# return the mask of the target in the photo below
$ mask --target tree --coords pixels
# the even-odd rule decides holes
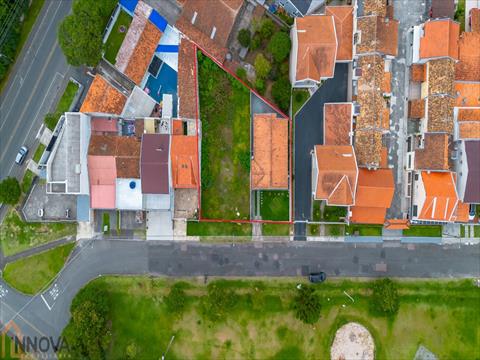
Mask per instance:
[[[264,79],[267,77],[271,69],[271,65],[267,59],[261,53],[256,56],[254,65],[255,67],[257,78]]]
[[[291,86],[289,81],[287,77],[282,77],[272,85],[272,94],[273,98],[278,106],[284,111],[288,111],[290,100]]]
[[[275,26],[272,20],[268,18],[265,19],[261,21],[260,27],[258,32],[263,40],[269,39],[273,34],[275,30]]]
[[[240,44],[244,47],[249,47],[251,40],[251,35],[249,30],[247,29],[241,29],[238,34],[237,38]]]
[[[293,303],[293,309],[294,309],[296,318],[307,324],[312,324],[318,321],[320,314],[321,307],[320,300],[319,296],[315,292],[314,288],[310,286],[306,285],[302,285],[297,294],[294,298]]]
[[[18,201],[21,195],[21,190],[20,185],[17,179],[12,177],[9,177],[0,182],[0,203],[8,204],[11,205],[15,205]]]
[[[374,281],[372,287],[372,293],[371,310],[375,313],[383,315],[393,315],[397,313],[399,308],[399,297],[397,288],[397,284],[388,278],[378,280]]]
[[[274,34],[269,43],[267,49],[272,55],[274,60],[279,63],[280,63],[287,58],[290,52],[291,44],[290,38],[287,33],[281,31]]]
[[[255,88],[259,93],[263,95],[265,92],[265,81],[262,79],[257,79],[255,82]]]
[[[250,46],[250,50],[253,51],[254,51],[259,48],[262,43],[262,39],[260,35],[257,32],[253,37]]]

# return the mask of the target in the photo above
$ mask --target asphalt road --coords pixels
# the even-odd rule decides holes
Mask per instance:
[[[69,262],[52,285],[40,295],[33,297],[21,295],[0,280],[0,322],[4,324],[13,319],[24,335],[32,337],[51,336],[55,338],[60,335],[70,318],[69,310],[72,299],[85,284],[101,275],[114,274],[156,275],[165,276],[303,276],[311,271],[323,270],[330,277],[374,277],[381,276],[400,277],[445,278],[480,277],[480,246],[454,245],[450,246],[430,245],[406,245],[395,242],[387,242],[383,244],[360,244],[305,242],[271,243],[252,243],[215,245],[192,242],[101,240],[80,242]]]

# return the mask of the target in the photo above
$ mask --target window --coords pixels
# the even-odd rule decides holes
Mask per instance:
[[[417,205],[413,205],[413,210],[412,208],[413,216],[415,217],[417,216],[418,208],[418,206]]]
[[[414,177],[415,181],[418,181],[419,179],[419,175],[417,172]]]

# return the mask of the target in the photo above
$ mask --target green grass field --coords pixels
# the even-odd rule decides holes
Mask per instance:
[[[308,99],[310,96],[308,91],[306,90],[300,90],[296,89],[292,91],[292,116],[295,116],[298,111]]]
[[[37,148],[34,154],[33,159],[34,161],[38,163],[40,160],[46,147],[44,144],[40,143]]]
[[[3,273],[3,278],[9,285],[26,294],[35,294],[47,286],[62,268],[64,264],[76,243],[69,243],[41,253],[7,264]]]
[[[288,236],[290,235],[291,227],[289,224],[277,224],[263,223],[262,226],[262,235],[265,236]]]
[[[4,221],[0,226],[0,239],[3,252],[5,256],[8,256],[38,245],[62,238],[63,237],[76,234],[76,223],[25,223],[13,208],[7,215]]]
[[[289,220],[289,191],[259,191],[260,201],[260,213],[262,220],[285,221]]]
[[[200,108],[200,115],[202,123],[202,163],[201,172],[202,182],[201,205],[202,217],[212,219],[249,219],[250,209],[250,109],[250,97],[249,90],[204,55],[198,54],[199,65],[198,74],[199,78]]]
[[[104,56],[111,64],[115,65],[116,56],[119,50],[126,35],[131,22],[132,18],[129,14],[124,11],[120,11],[117,19],[105,44],[105,51]],[[120,30],[123,25],[124,29],[124,33]]]
[[[429,237],[441,237],[442,235],[442,226],[440,225],[412,225],[409,229],[403,230],[403,235],[406,236]]]
[[[223,236],[230,237],[228,236],[250,237],[252,234],[252,225],[248,223],[229,223],[209,222],[205,222],[187,221],[187,235],[190,236],[213,237],[218,236]]]
[[[21,186],[23,193],[25,193],[26,194],[29,190],[32,184],[35,175],[32,171],[27,169],[22,180]]]
[[[376,225],[356,224],[353,224],[346,226],[345,230],[347,235],[355,235],[355,231],[356,233],[357,231],[359,236],[381,236],[382,234],[382,225]]]
[[[296,291],[296,285],[301,279],[238,280],[220,281],[217,285],[235,291],[235,303],[226,313],[226,317],[214,322],[209,319],[202,306],[207,291],[202,279],[186,283],[187,307],[181,316],[169,313],[163,300],[173,283],[174,279],[138,277],[104,277],[95,281],[97,285],[106,287],[110,299],[111,343],[107,348],[106,359],[122,358],[126,352],[127,346],[135,346],[137,350],[136,357],[143,359],[158,359],[165,350],[171,337],[175,334],[175,339],[169,351],[169,357],[173,359],[234,359],[246,358],[269,359],[328,359],[330,347],[336,330],[345,322],[356,321],[367,327],[375,338],[376,359],[412,359],[419,345],[424,345],[441,359],[478,359],[480,355],[480,315],[478,311],[480,300],[480,289],[473,286],[472,281],[412,281],[399,283],[400,305],[398,314],[392,318],[374,316],[369,313],[370,293],[370,283],[363,281],[343,281],[329,280],[317,287],[322,306],[320,321],[313,325],[306,325],[295,318],[291,309],[291,301]],[[353,297],[355,302],[348,299],[343,290]]]
[[[69,81],[69,82],[57,105],[55,112],[46,115],[45,119],[45,123],[48,128],[53,131],[55,127],[58,122],[61,115],[65,112],[69,111],[71,106],[79,87],[75,82]]]

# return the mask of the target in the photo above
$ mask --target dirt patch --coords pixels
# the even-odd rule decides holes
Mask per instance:
[[[372,337],[368,330],[363,326],[357,323],[351,322],[341,327],[336,333],[334,341],[331,348],[331,360],[338,360],[353,359],[364,360],[374,360],[374,342]]]

